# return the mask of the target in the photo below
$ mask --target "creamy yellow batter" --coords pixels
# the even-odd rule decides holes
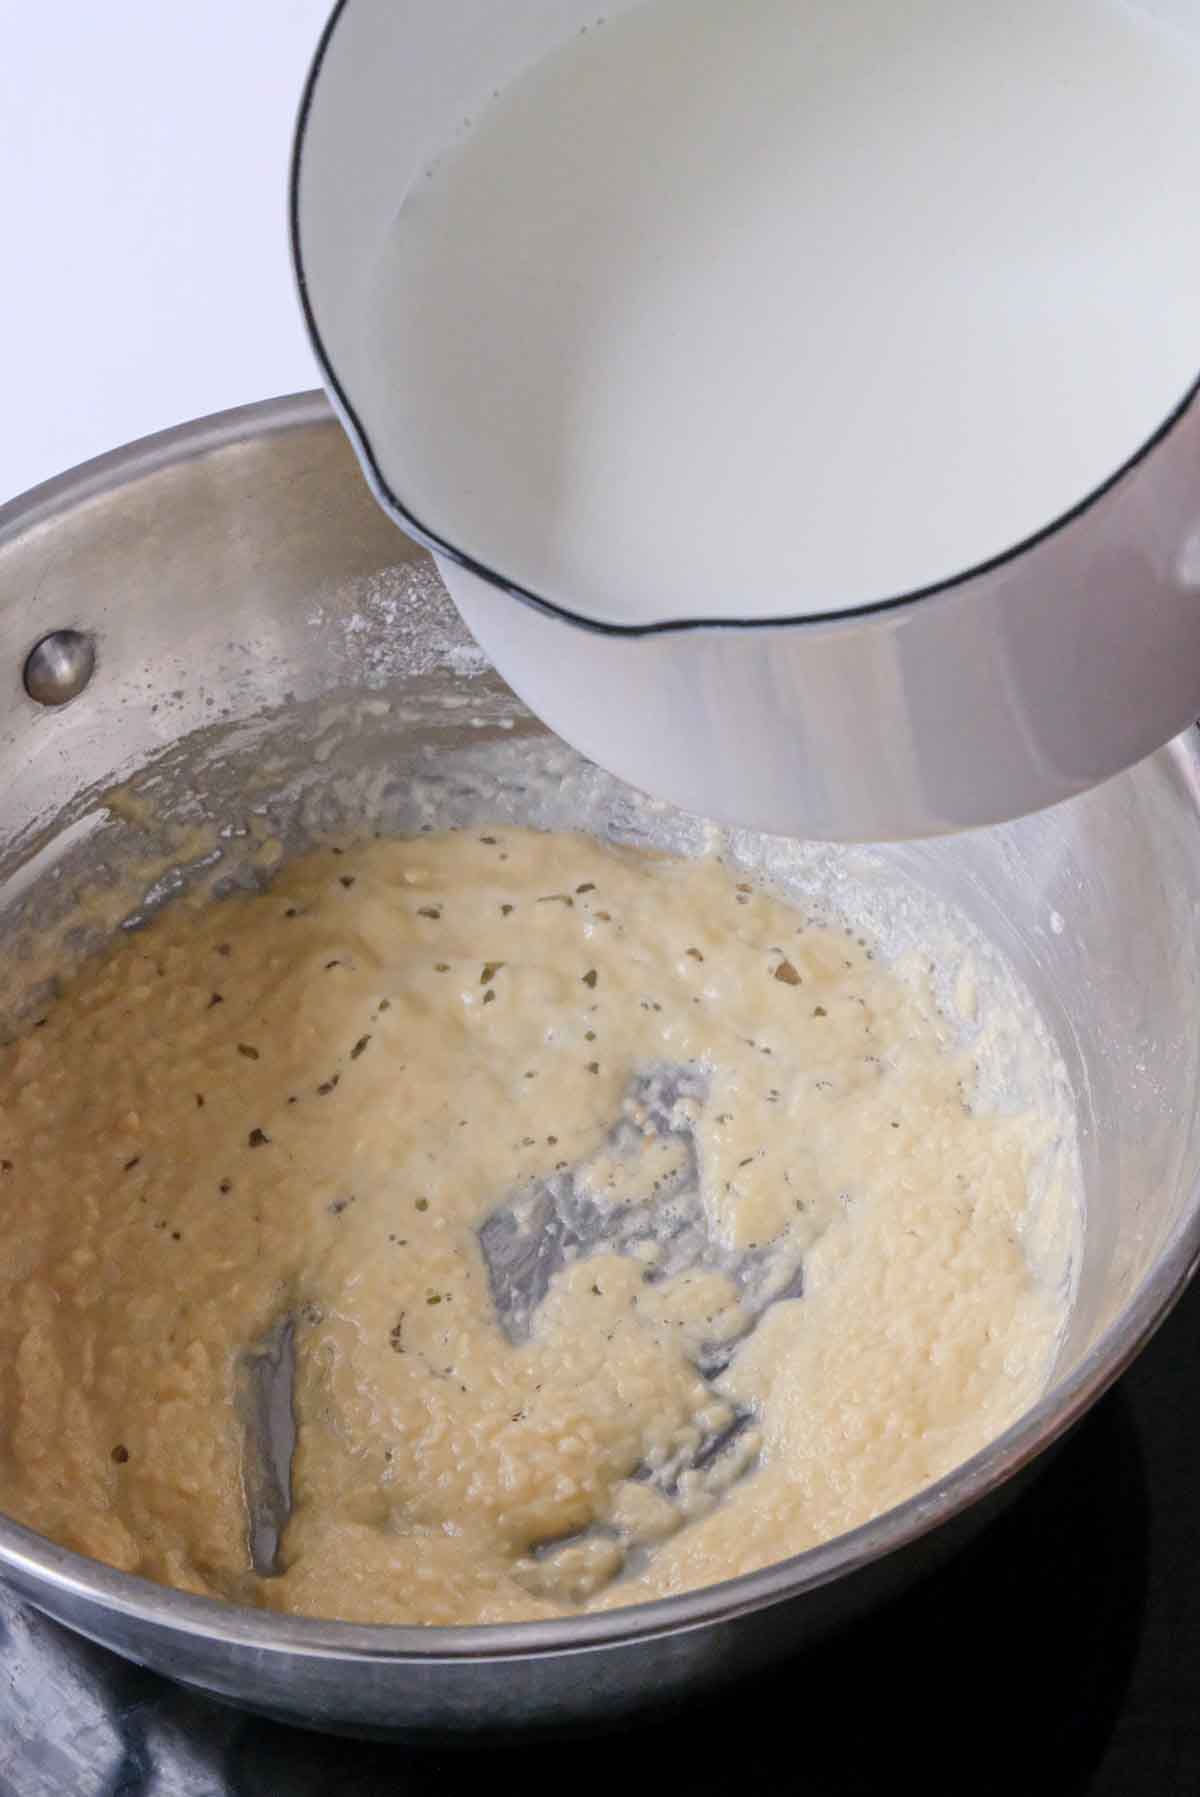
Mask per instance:
[[[1063,1321],[1064,1299],[1038,1282],[1025,1252],[1031,1170],[1050,1126],[1043,1117],[977,1114],[970,1069],[949,1046],[930,997],[841,930],[822,929],[716,862],[655,857],[577,837],[499,828],[326,848],[281,871],[268,893],[179,903],[71,979],[42,1022],[3,1054],[1,1093],[0,1506],[64,1544],[176,1586],[329,1617],[450,1624],[514,1619],[637,1602],[762,1566],[859,1524],[944,1474],[1010,1423],[1040,1392]],[[684,1140],[694,1140],[711,1251],[670,1277],[650,1240],[578,1254],[516,1331],[498,1314],[478,1229],[501,1206],[518,1221],[556,1177],[605,1208],[666,1203],[680,1186]],[[296,1319],[294,1506],[276,1578],[257,1578],[249,1564],[236,1391],[239,1356],[286,1315]],[[678,1099],[680,1133],[656,1134],[632,1098],[640,1075],[661,1066],[692,1069],[696,1090]],[[711,1465],[689,1472],[689,1458],[745,1410],[754,1418]],[[705,1380],[695,1362],[722,1340],[734,1354],[727,1370]],[[804,1287],[758,1314],[738,1273],[750,1266],[759,1296]]]

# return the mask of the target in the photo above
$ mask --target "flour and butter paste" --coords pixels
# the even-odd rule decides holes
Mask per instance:
[[[497,828],[325,847],[281,870],[267,892],[178,902],[73,976],[41,1022],[3,1052],[0,1166],[4,1293],[0,1309],[0,1507],[63,1544],[173,1586],[325,1617],[438,1624],[511,1620],[634,1603],[758,1568],[853,1528],[941,1476],[1014,1421],[1045,1385],[1066,1302],[1037,1277],[1027,1250],[1032,1169],[1053,1124],[1044,1116],[986,1114],[928,990],[889,969],[852,933],[817,924],[718,862],[649,855],[576,836]],[[294,1326],[292,1509],[273,1578],[254,1574],[249,1555],[238,1369],[285,1318]],[[547,1277],[514,1308],[503,1261],[551,1218],[561,1237]]]

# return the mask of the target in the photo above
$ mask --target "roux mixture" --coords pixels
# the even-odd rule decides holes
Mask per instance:
[[[448,1624],[533,1617],[641,1601],[758,1568],[860,1524],[943,1475],[1007,1426],[1043,1388],[1066,1303],[1036,1276],[1027,1253],[1033,1169],[1053,1124],[1045,1116],[980,1114],[970,1061],[956,1051],[928,991],[878,962],[862,939],[818,925],[722,866],[608,847],[585,837],[496,829],[324,848],[282,870],[267,893],[176,903],[73,977],[42,1021],[2,1055],[0,1207],[5,1247],[0,1308],[0,1507],[62,1543],[170,1585],[327,1617]],[[237,1389],[242,1358],[286,1317],[295,1322],[293,1506],[274,1577],[251,1570]],[[511,1306],[488,1243],[544,1219],[547,1194],[585,1204],[602,1233],[571,1248],[523,1310]],[[680,1262],[676,1221],[701,1219]]]

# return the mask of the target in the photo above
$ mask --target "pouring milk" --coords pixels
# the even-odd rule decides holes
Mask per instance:
[[[933,585],[1001,554],[1081,503],[1151,436],[1183,398],[1200,359],[1200,56],[1162,13],[1119,0],[646,0],[579,35],[481,105],[411,183],[374,276],[371,324],[385,376],[395,491],[424,527],[525,588],[603,621],[790,616],[839,611]]]

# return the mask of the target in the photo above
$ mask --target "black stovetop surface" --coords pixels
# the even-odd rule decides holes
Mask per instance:
[[[1132,1797],[1200,1791],[1200,1295],[1198,1284],[1115,1391],[1100,1404],[1029,1492],[953,1565],[835,1644],[787,1662],[716,1699],[614,1737],[430,1753],[329,1739],[256,1721],[114,1659],[0,1595],[0,1793],[8,1797],[442,1797],[500,1784],[528,1797],[679,1791],[698,1797],[734,1792],[838,1797],[913,1789],[926,1797],[1000,1791],[1019,1797]]]

